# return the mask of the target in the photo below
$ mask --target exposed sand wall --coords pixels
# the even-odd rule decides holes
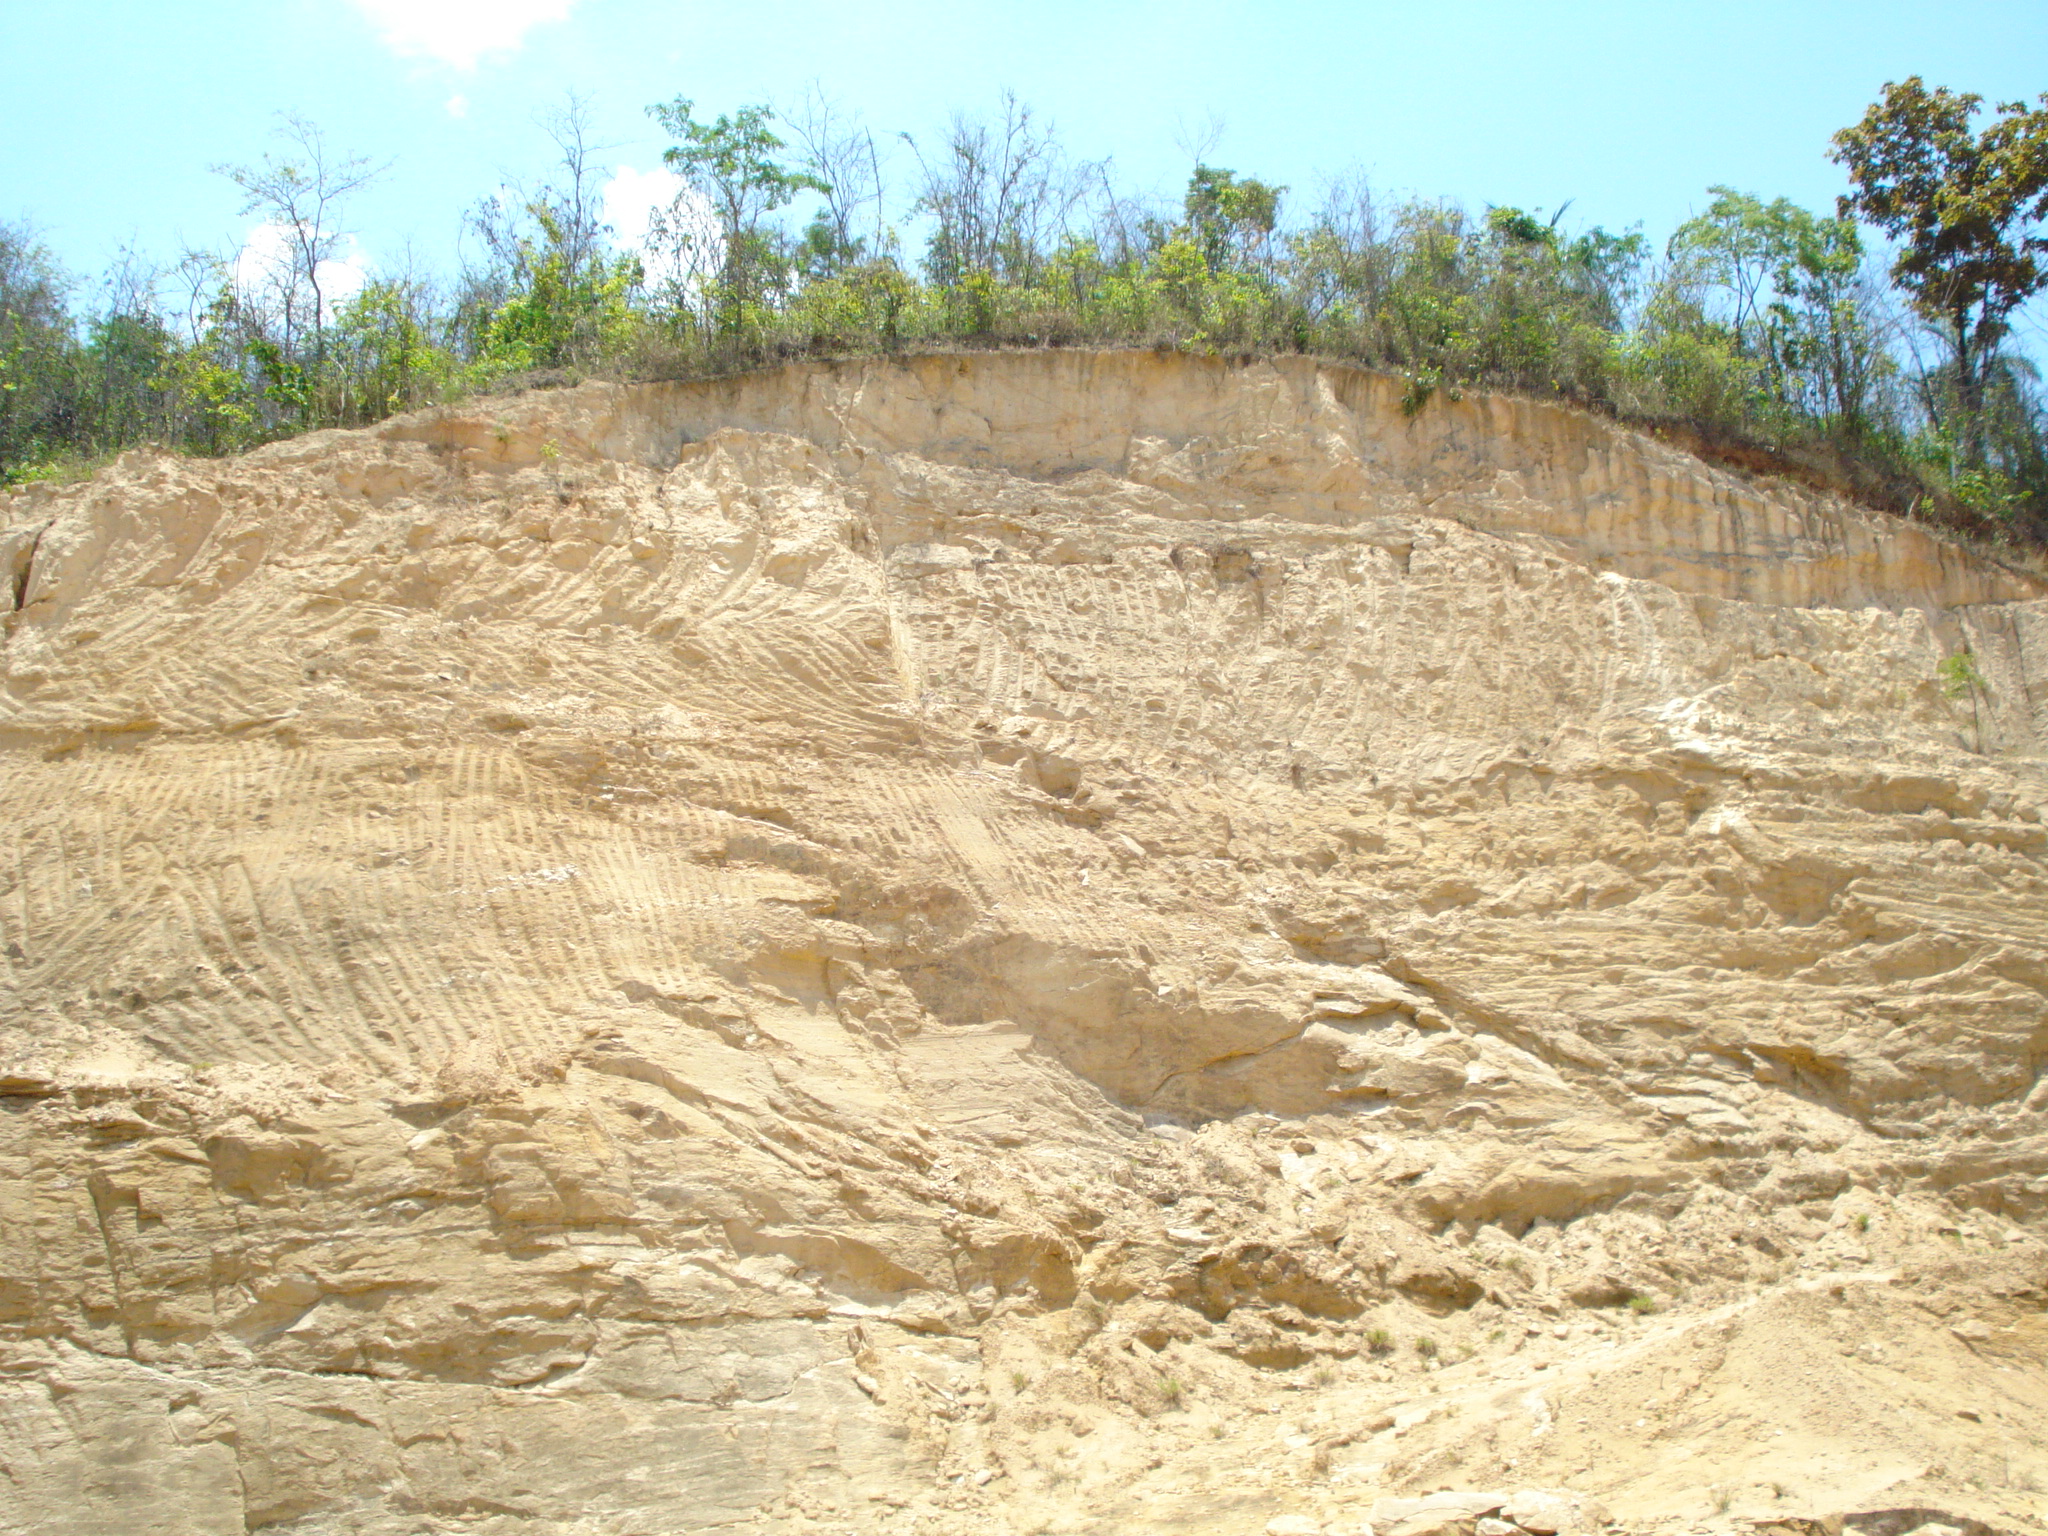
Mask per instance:
[[[1921,1510],[2017,1531],[2043,1519],[2048,1179],[2048,888],[2040,587],[1915,525],[1718,469],[1582,414],[1476,394],[1405,417],[1389,380],[1312,364],[1058,353],[817,364],[698,386],[582,387],[314,435],[220,464],[133,455],[89,485],[0,500],[0,1153],[0,1531],[666,1532],[684,1530],[1465,1532],[1497,1512],[1522,1530],[1732,1528],[1735,1520]],[[1937,669],[1967,645],[1986,687],[1955,694]]]

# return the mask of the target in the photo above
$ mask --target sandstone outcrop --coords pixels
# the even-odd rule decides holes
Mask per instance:
[[[1053,353],[807,364],[713,384],[583,388],[480,402],[204,463],[133,453],[88,485],[0,498],[0,793],[0,1532],[1132,1532],[1883,1531],[2048,1529],[2048,588],[1904,521],[1722,469],[1562,408],[1476,396],[1403,414],[1398,382],[1316,364]]]

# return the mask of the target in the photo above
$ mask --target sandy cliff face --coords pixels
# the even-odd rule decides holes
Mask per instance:
[[[298,439],[225,464],[132,456],[88,486],[0,499],[0,794],[0,1531],[602,1532],[1431,1531],[1503,1515],[1524,1529],[1714,1530],[1745,1518],[2031,1530],[2048,1521],[2048,879],[2048,607],[2035,584],[1899,521],[1718,471],[1593,419],[1482,397],[1402,416],[1394,384],[1316,365],[1050,354],[797,367],[711,386],[584,387]],[[1954,695],[1936,668],[1966,649],[1985,686]]]

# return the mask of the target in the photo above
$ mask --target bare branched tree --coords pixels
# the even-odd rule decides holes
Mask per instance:
[[[1199,121],[1177,120],[1173,143],[1187,159],[1191,171],[1212,161],[1225,136],[1227,120],[1212,108]]]
[[[1106,160],[1085,165],[1077,173],[1080,192],[1075,218],[1077,233],[1093,245],[1097,258],[1111,268],[1126,268],[1142,263],[1157,243],[1168,217],[1161,199],[1120,186],[1113,180],[1111,163]]]
[[[304,117],[282,113],[278,136],[284,143],[283,155],[266,154],[258,165],[216,166],[215,171],[230,178],[244,193],[242,215],[257,214],[281,232],[285,247],[273,274],[280,311],[285,353],[296,354],[305,331],[311,329],[315,364],[324,358],[326,313],[320,266],[334,259],[348,235],[341,221],[345,201],[375,180],[386,168],[359,156],[340,155],[330,149],[321,130]]]
[[[103,279],[101,286],[100,312],[106,316],[161,317],[160,293],[164,275],[160,265],[132,246],[119,250]]]
[[[195,347],[201,344],[217,301],[229,282],[229,264],[218,252],[187,248],[165,272],[164,279],[173,296],[168,312],[183,322],[187,343]]]
[[[971,274],[984,274],[1003,281],[1028,282],[1089,188],[1095,167],[1068,163],[1051,126],[1039,127],[1031,108],[1006,91],[995,123],[955,115],[942,148],[928,159],[914,139],[904,135],[917,159],[922,183],[917,208],[937,220],[924,266],[934,281],[951,286]]]
[[[480,259],[466,255],[455,289],[451,331],[472,354],[486,347],[493,319],[516,294],[532,294],[539,283],[558,301],[588,294],[608,276],[612,228],[604,221],[604,174],[599,156],[619,145],[594,139],[591,97],[569,91],[558,106],[535,113],[532,120],[557,151],[550,169],[537,183],[506,173],[496,193],[473,204],[463,219],[463,233],[481,244]],[[563,349],[582,355],[592,340],[579,332],[571,337],[552,333],[538,348],[556,362]]]
[[[529,238],[528,220],[544,217],[552,227],[549,247],[562,260],[568,281],[580,280],[608,233],[602,217],[602,178],[596,157],[617,145],[592,141],[591,97],[571,92],[560,106],[535,114],[534,122],[556,146],[555,174],[535,188],[507,179],[506,194],[477,203],[467,218],[468,226],[483,242],[494,264],[515,270],[522,259],[521,243]]]
[[[1291,239],[1292,277],[1307,313],[1316,320],[1344,308],[1363,318],[1379,315],[1392,279],[1395,255],[1381,206],[1364,174],[1353,172],[1328,182],[1320,207],[1306,228]]]
[[[781,112],[805,170],[824,186],[824,204],[805,232],[803,254],[808,269],[815,274],[829,274],[881,254],[885,238],[883,166],[874,135],[855,114],[829,98],[814,80],[797,103]]]

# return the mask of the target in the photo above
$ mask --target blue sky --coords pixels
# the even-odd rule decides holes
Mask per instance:
[[[1642,224],[1659,241],[1720,182],[1825,208],[1842,184],[1824,154],[1829,133],[1856,118],[1886,80],[1911,74],[1999,99],[2048,90],[2048,4],[2041,0],[1749,0],[1556,3],[1504,0],[1241,4],[1210,0],[979,5],[958,0],[907,0],[887,6],[786,0],[714,5],[668,0],[0,0],[0,60],[8,85],[0,153],[0,219],[28,221],[69,267],[93,274],[126,242],[165,258],[187,244],[229,248],[248,237],[233,188],[209,167],[258,158],[279,109],[311,117],[335,143],[392,165],[353,210],[365,262],[451,264],[462,210],[508,177],[541,173],[550,151],[532,118],[573,89],[593,96],[606,170],[652,171],[664,143],[643,107],[682,93],[713,113],[752,100],[793,98],[814,78],[883,133],[934,131],[953,107],[986,108],[1008,86],[1054,121],[1076,155],[1113,155],[1123,181],[1169,194],[1187,172],[1176,129],[1218,114],[1226,127],[1214,162],[1309,191],[1331,174],[1363,169],[1381,190],[1550,208],[1574,198],[1568,223]]]

